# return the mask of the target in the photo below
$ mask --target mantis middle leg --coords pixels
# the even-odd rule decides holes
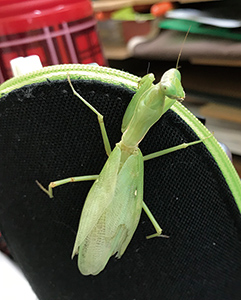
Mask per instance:
[[[195,145],[201,143],[205,140],[209,138],[214,135],[211,134],[211,135],[199,140],[187,143],[183,143],[179,145],[166,149],[155,152],[147,155],[143,157],[143,160],[146,161],[169,153],[174,152],[178,150],[184,149],[190,146]]]
[[[188,143],[184,143],[170,148],[155,152],[150,154],[143,157],[143,160],[146,161],[169,153],[174,152],[178,150],[184,149],[190,146],[198,144],[202,142],[206,139],[212,136],[212,135],[200,140]],[[162,235],[162,230],[160,226],[147,206],[143,200],[143,208],[148,217],[156,230],[156,233],[153,234],[146,237],[148,239],[155,237],[167,237],[165,238],[169,237],[165,235]]]
[[[100,128],[104,144],[105,150],[108,156],[110,155],[111,151],[110,143],[108,137],[105,126],[104,121],[103,115],[101,114],[87,101],[75,90],[71,82],[70,77],[68,74],[68,81],[72,90],[74,95],[76,96],[88,107],[97,115],[98,121]]]

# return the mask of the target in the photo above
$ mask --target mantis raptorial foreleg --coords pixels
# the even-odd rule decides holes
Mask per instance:
[[[48,189],[45,188],[36,180],[37,185],[51,198],[53,198],[53,188],[54,188],[61,185],[68,183],[84,181],[95,180],[97,179],[99,175],[89,175],[85,176],[71,177],[64,179],[52,182],[49,184]]]
[[[76,96],[88,107],[97,115],[98,121],[100,128],[104,144],[105,150],[108,156],[109,156],[111,152],[111,148],[107,133],[105,127],[103,116],[102,114],[101,114],[88,102],[75,90],[71,82],[70,77],[68,74],[68,81],[72,90],[74,95]]]

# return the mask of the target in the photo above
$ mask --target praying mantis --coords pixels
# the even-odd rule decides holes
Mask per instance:
[[[95,180],[87,196],[81,215],[77,234],[72,254],[72,259],[77,253],[79,270],[84,275],[97,275],[105,268],[111,256],[115,254],[118,259],[123,255],[135,232],[143,209],[157,232],[147,236],[147,239],[162,236],[162,229],[143,200],[143,186],[144,162],[175,151],[200,143],[203,139],[179,145],[144,156],[139,148],[139,144],[145,136],[149,130],[176,101],[183,101],[185,93],[181,84],[181,76],[176,67],[164,73],[159,83],[153,86],[154,74],[148,74],[141,79],[137,90],[129,104],[124,115],[121,128],[122,134],[121,141],[111,150],[103,118],[101,114],[75,90],[68,74],[68,80],[74,95],[78,97],[83,103],[97,115],[104,145],[108,158],[100,174],[68,178],[50,183],[47,190],[36,180],[40,188],[52,198],[53,194],[53,188],[71,182]]]

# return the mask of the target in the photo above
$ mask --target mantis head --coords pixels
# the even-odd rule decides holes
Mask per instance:
[[[160,82],[161,88],[164,94],[171,99],[174,99],[179,101],[183,101],[185,97],[185,93],[181,84],[181,75],[179,71],[175,68],[172,68],[164,73],[162,77]]]

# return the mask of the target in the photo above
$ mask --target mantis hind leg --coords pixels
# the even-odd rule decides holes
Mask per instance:
[[[164,235],[162,235],[162,228],[161,228],[151,212],[147,206],[144,202],[144,200],[142,205],[144,210],[154,227],[156,231],[157,232],[153,234],[146,237],[148,239],[156,237],[163,237],[168,238],[168,236]]]
[[[103,115],[102,115],[87,101],[75,90],[71,82],[70,77],[68,74],[68,81],[72,90],[74,95],[76,96],[88,107],[97,115],[98,121],[100,128],[104,145],[105,149],[106,152],[108,156],[110,155],[111,151],[110,143],[108,137],[105,127]]]
[[[51,198],[53,198],[53,188],[67,183],[76,182],[92,180],[96,180],[97,179],[99,175],[88,175],[86,176],[72,177],[56,181],[49,184],[48,189],[45,188],[36,180],[37,185]]]

